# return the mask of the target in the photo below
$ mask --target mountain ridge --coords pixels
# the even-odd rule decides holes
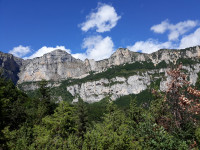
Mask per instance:
[[[90,59],[85,59],[84,61],[75,58],[70,54],[65,51],[58,49],[48,53],[44,54],[43,56],[25,60],[14,56],[11,54],[1,53],[1,62],[5,62],[0,64],[1,68],[5,70],[9,70],[9,68],[5,68],[3,64],[9,60],[5,61],[3,57],[10,57],[12,61],[10,62],[15,62],[15,64],[18,69],[14,70],[10,69],[11,73],[7,75],[9,79],[10,78],[16,83],[30,82],[35,81],[39,81],[43,79],[48,80],[52,80],[56,81],[63,80],[70,78],[82,78],[86,76],[91,72],[96,72],[96,73],[104,71],[113,66],[122,65],[122,64],[138,62],[149,61],[153,62],[155,66],[156,65],[164,60],[167,63],[175,63],[180,58],[195,58],[200,57],[200,46],[188,47],[190,48],[175,50],[177,49],[161,49],[157,51],[150,54],[145,53],[133,52],[126,48],[118,48],[109,58],[97,61]]]

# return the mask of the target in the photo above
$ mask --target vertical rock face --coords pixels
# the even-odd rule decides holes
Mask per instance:
[[[127,63],[132,63],[137,61],[141,62],[142,61],[152,61],[155,65],[162,61],[164,61],[167,63],[171,62],[175,63],[180,58],[187,58],[200,57],[200,46],[197,46],[189,48],[180,50],[171,50],[163,49],[165,50],[160,50],[151,54],[148,54],[133,52],[125,48],[120,48],[115,52],[107,59],[102,60],[98,61],[86,59],[85,61],[82,61],[73,57],[65,51],[60,50],[56,50],[37,58],[27,60],[23,60],[19,58],[12,56],[14,55],[8,54],[0,53],[0,67],[3,68],[5,76],[11,79],[15,82],[22,83],[22,82],[39,81],[43,79],[48,80],[52,80],[57,81],[69,78],[80,78],[84,77],[88,75],[90,71],[99,72],[104,71],[110,67]]]
[[[79,95],[84,101],[89,103],[96,102],[97,102],[109,95],[111,95],[111,99],[114,100],[120,97],[120,96],[132,94],[137,94],[146,89],[149,84],[150,86],[150,76],[147,74],[142,75],[144,76],[135,75],[128,77],[130,78],[118,77],[114,78],[109,81],[108,79],[103,79],[96,81],[83,83],[80,85],[78,85],[78,84],[67,87],[67,90],[74,96]],[[77,99],[73,100],[76,101],[76,100]]]
[[[18,80],[19,79],[18,74],[20,70],[20,68],[23,62],[23,60],[19,58],[12,56],[14,55],[8,54],[7,54],[0,52],[0,66],[2,73],[6,78],[10,79],[16,84]]]
[[[176,63],[176,60],[180,58],[189,58],[200,57],[200,46],[194,46],[196,47],[192,47],[184,49],[178,50],[174,49],[174,50],[163,49],[158,51],[151,54],[149,54],[149,57],[154,64],[157,64],[162,61]]]
[[[82,61],[73,57],[65,51],[60,50],[56,50],[46,54],[41,57],[25,60],[13,56],[13,55],[0,52],[0,67],[3,73],[3,75],[10,79],[15,83],[24,83],[25,90],[33,90],[38,87],[33,83],[29,84],[23,82],[38,81],[43,79],[48,80],[59,81],[55,82],[54,86],[60,86],[60,80],[64,80],[70,78],[82,78],[88,75],[91,71],[97,73],[104,71],[112,66],[121,65],[128,63],[141,62],[140,64],[144,64],[146,63],[141,63],[146,61],[149,63],[153,62],[155,66],[159,63],[163,61],[167,63],[176,63],[178,59],[185,59],[195,63],[189,65],[183,66],[188,75],[191,84],[195,85],[198,75],[197,75],[200,71],[200,66],[199,62],[200,54],[200,46],[196,46],[190,48],[179,50],[160,50],[151,54],[148,54],[133,52],[127,49],[120,48],[115,52],[107,59],[97,61],[89,59]],[[153,70],[148,69],[141,71],[136,69],[136,74],[131,74],[130,76],[126,76],[126,78],[122,76],[113,76],[113,78],[108,80],[106,77],[100,78],[96,80],[87,80],[83,79],[80,83],[75,82],[65,86],[66,89],[74,96],[79,95],[84,101],[89,102],[94,102],[99,101],[108,95],[111,95],[111,99],[114,100],[121,96],[126,95],[133,94],[137,94],[149,87],[152,81],[157,81],[158,78],[161,79],[160,84],[160,90],[165,91],[167,87],[166,83],[170,81],[170,80],[166,73],[166,65],[165,68],[156,69],[156,66]],[[73,80],[67,80],[71,82]],[[81,81],[80,79],[75,81]]]
[[[132,63],[137,61],[141,62],[142,61],[152,61],[155,65],[163,61],[164,61],[167,63],[171,62],[174,63],[180,58],[189,58],[200,57],[200,46],[196,46],[190,48],[179,50],[175,50],[163,49],[158,51],[151,54],[147,54],[143,53],[133,52],[125,48],[120,48],[114,53],[110,56],[110,58],[98,61],[90,60],[86,59],[85,61],[86,67],[87,65],[88,70],[93,71],[100,72],[105,70],[110,67],[127,63]]]
[[[87,69],[82,61],[78,59],[76,59],[66,52],[61,50],[56,50],[52,52],[44,55],[41,57],[35,58],[31,60],[27,60],[28,62],[23,64],[26,64],[21,67],[21,71],[19,75],[20,78],[18,82],[20,83],[28,81],[39,81],[43,79],[48,80],[60,80],[73,77],[78,77],[81,75],[86,73],[87,72],[86,69]]]
[[[60,80],[70,78],[80,78],[87,75],[90,71],[101,72],[112,66],[139,61],[144,61],[148,59],[148,54],[136,53],[131,51],[127,49],[119,48],[116,52],[112,54],[110,58],[99,61],[92,60],[86,59],[84,62],[78,59],[76,59],[66,52],[61,50],[56,50],[41,57],[35,58],[31,60],[26,60],[23,64],[19,75],[19,79],[18,83],[33,81],[39,81],[43,79],[48,80]]]
[[[90,60],[86,59],[85,61],[87,65],[91,70],[92,71],[100,72],[105,70],[110,67],[127,63],[132,63],[138,61],[145,61],[149,60],[148,54],[139,53],[135,52],[133,52],[125,48],[120,48],[110,56],[110,58],[98,61]]]
[[[141,73],[137,72],[139,73],[136,75],[129,76],[128,78],[122,77],[116,77],[109,80],[105,78],[95,81],[89,81],[82,83],[66,86],[67,90],[68,91],[75,97],[73,101],[76,102],[77,100],[77,96],[79,96],[86,102],[90,103],[97,102],[109,95],[113,101],[120,97],[126,95],[133,94],[137,94],[150,87],[151,83],[159,79],[160,89],[162,91],[166,91],[168,88],[168,84],[171,80],[171,79],[167,74],[167,73],[168,68],[163,69],[159,69],[151,70]],[[186,72],[189,78],[188,78],[191,85],[195,85],[197,81],[198,75],[197,75],[200,71],[200,64],[196,64],[192,65],[188,65],[182,67]]]

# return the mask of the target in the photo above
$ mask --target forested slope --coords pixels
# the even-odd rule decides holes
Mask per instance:
[[[196,88],[189,86],[185,73],[183,73],[181,68],[177,68],[168,72],[172,79],[166,92],[160,92],[156,87],[156,83],[151,85],[151,89],[145,91],[139,95],[126,96],[113,102],[110,100],[109,95],[103,100],[97,103],[87,104],[80,99],[77,103],[71,104],[65,100],[55,104],[52,100],[51,91],[47,86],[48,82],[44,81],[40,82],[37,92],[37,96],[29,97],[13,85],[13,83],[0,77],[0,111],[1,123],[0,127],[1,133],[1,148],[6,149],[95,149],[181,149],[200,149],[200,129],[199,116],[200,110],[199,101],[200,95],[198,90],[200,83],[198,78]]]

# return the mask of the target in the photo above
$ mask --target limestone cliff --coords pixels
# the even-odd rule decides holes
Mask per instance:
[[[169,83],[170,79],[165,71],[169,70],[166,68],[164,69],[157,69],[140,73],[139,70],[137,75],[134,75],[127,77],[129,78],[121,77],[116,77],[109,80],[105,78],[95,81],[90,82],[90,81],[84,83],[72,85],[66,87],[69,92],[75,97],[73,101],[77,101],[77,97],[79,96],[85,101],[89,103],[96,102],[97,102],[109,95],[110,95],[112,100],[114,100],[122,96],[132,94],[137,94],[148,88],[154,81],[159,80],[160,80],[159,87],[161,91],[166,91],[167,87],[167,83]],[[189,65],[183,66],[183,68],[188,76],[188,78],[190,82],[190,84],[195,85],[198,75],[197,75],[200,71],[200,64],[195,64],[193,65]]]
[[[50,87],[61,87],[73,95],[76,102],[76,97],[79,96],[86,102],[94,102],[99,101],[110,94],[112,101],[122,96],[132,94],[137,94],[151,86],[152,82],[159,80],[159,86],[160,90],[165,91],[167,87],[166,83],[170,80],[166,72],[167,68],[167,64],[174,64],[178,61],[187,61],[183,67],[189,77],[191,84],[195,85],[200,69],[200,47],[197,46],[189,48],[180,50],[160,50],[151,54],[148,54],[133,52],[127,49],[120,48],[107,59],[96,61],[87,59],[83,61],[76,59],[66,52],[61,50],[56,50],[41,57],[23,61],[23,62],[20,68],[19,79],[18,83],[21,84],[22,89],[27,90],[33,90],[37,88],[37,83],[34,81],[40,81],[41,79],[52,80]],[[116,72],[117,66],[118,66],[119,73]],[[109,67],[111,71],[109,73],[108,69]],[[67,82],[63,84],[66,80]]]
[[[0,66],[3,70],[3,75],[10,79],[14,82],[20,84],[28,82],[32,84],[23,84],[23,90],[33,90],[37,88],[35,82],[43,79],[54,82],[56,83],[50,86],[59,86],[63,80],[69,80],[69,85],[64,86],[74,97],[78,94],[82,97],[84,101],[91,102],[98,101],[105,97],[106,95],[110,95],[113,100],[123,95],[136,94],[147,88],[154,81],[159,78],[161,79],[160,86],[160,90],[165,90],[167,80],[169,80],[166,74],[166,65],[162,68],[157,66],[164,62],[166,64],[175,63],[181,59],[193,60],[197,60],[194,64],[190,65],[184,65],[185,69],[188,73],[191,84],[196,84],[197,74],[200,70],[199,63],[200,50],[200,46],[196,46],[190,48],[179,50],[170,50],[166,49],[160,50],[151,54],[147,54],[135,52],[133,52],[127,49],[120,48],[115,52],[107,59],[102,60],[98,61],[86,59],[85,61],[82,61],[73,57],[65,51],[60,50],[56,50],[39,57],[32,59],[25,60],[12,56],[14,55],[8,54],[0,53]],[[97,76],[101,78],[91,80],[90,82],[90,77],[86,78],[92,73],[97,75],[104,72],[109,68],[113,68],[114,71],[116,66],[120,65],[125,67],[125,63],[126,64],[132,65],[128,68],[133,70],[131,72],[122,69],[122,73],[119,77],[117,72],[113,77],[108,79],[106,73],[102,76]],[[145,63],[151,67],[149,68],[142,68],[143,71],[140,70],[142,64],[144,66]],[[78,80],[75,84],[70,83],[71,78],[73,80]],[[77,84],[79,79],[85,80],[85,78],[88,79]],[[123,73],[128,74],[128,76],[123,76]],[[137,68],[134,70],[131,68]],[[136,62],[140,62],[139,64]],[[138,65],[137,67],[134,65]]]
[[[12,54],[8,54],[0,52],[0,68],[3,76],[7,78],[12,80],[14,83],[18,83],[17,82],[19,79],[18,74],[20,70],[21,65],[22,67],[23,59],[18,58],[13,56]]]
[[[76,59],[66,52],[61,50],[56,50],[41,57],[35,58],[31,60],[26,60],[23,64],[20,71],[18,83],[34,81],[40,81],[41,79],[50,80],[61,80],[69,78],[81,78],[87,76],[91,71],[96,72],[101,72],[113,66],[119,65],[127,63],[132,63],[137,61],[141,62],[142,61],[152,61],[155,65],[162,61],[169,63],[170,62],[176,63],[177,59],[182,58],[194,58],[200,56],[200,46],[195,46],[197,47],[193,47],[181,50],[160,50],[151,54],[147,54],[135,52],[133,52],[127,49],[120,48],[110,56],[110,58],[98,61],[86,59],[87,60],[83,61]]]
[[[80,96],[84,101],[89,103],[96,102],[97,102],[109,95],[110,95],[112,100],[116,100],[115,99],[120,97],[121,96],[132,94],[137,94],[146,89],[149,84],[150,86],[150,77],[147,73],[146,75],[142,76],[137,75],[131,76],[127,79],[123,77],[118,77],[114,78],[109,81],[108,79],[103,79],[96,81],[83,83],[80,85],[78,85],[78,84],[67,87],[67,90],[74,96]],[[73,100],[76,101],[76,98]]]
[[[82,75],[86,74],[87,70],[82,60],[76,59],[66,52],[61,50],[56,50],[54,51],[46,54],[41,57],[38,57],[31,60],[26,60],[26,62],[21,68],[21,70],[19,74],[19,79],[18,83],[26,82],[31,81],[39,81],[43,79],[48,80],[60,80],[75,77],[79,77]]]

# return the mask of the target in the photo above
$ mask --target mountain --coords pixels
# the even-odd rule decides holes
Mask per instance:
[[[18,73],[20,72],[20,68],[22,65],[24,61],[23,59],[15,57],[11,54],[7,54],[0,52],[0,67],[2,75],[9,79],[10,79],[16,84],[19,79]]]
[[[61,99],[65,99],[67,94],[72,96],[74,101],[76,101],[79,95],[84,101],[91,102],[99,101],[109,95],[114,100],[122,96],[132,94],[137,94],[147,89],[155,84],[163,91],[167,88],[166,84],[169,79],[166,72],[170,65],[176,64],[182,62],[183,64],[183,68],[188,75],[189,80],[193,85],[196,83],[200,69],[199,57],[200,55],[200,46],[197,46],[179,50],[162,49],[150,54],[133,52],[125,48],[120,48],[107,59],[98,61],[87,59],[83,61],[75,58],[65,51],[59,50],[55,50],[40,57],[32,59],[24,60],[13,56],[9,54],[0,53],[1,68],[4,68],[4,75],[13,80],[19,87],[25,91],[34,91],[37,87],[37,82],[43,79],[49,81],[49,86],[53,87],[55,94]],[[58,91],[64,91],[61,93]]]
[[[43,79],[48,80],[60,80],[69,78],[74,77],[78,77],[82,74],[85,74],[87,70],[86,66],[84,64],[82,60],[76,59],[66,52],[62,50],[56,50],[54,51],[46,54],[41,57],[33,58],[35,59],[26,60],[27,63],[21,66],[21,67],[19,75],[19,79],[18,83],[34,81],[39,81]]]
[[[41,57],[35,58],[31,60],[25,60],[29,63],[24,63],[21,67],[19,75],[19,79],[18,83],[28,82],[33,81],[40,81],[41,79],[57,81],[55,80],[61,80],[69,78],[81,78],[87,76],[91,71],[96,72],[101,72],[113,66],[119,65],[127,63],[133,63],[137,61],[141,62],[144,61],[152,61],[155,65],[159,63],[163,60],[168,63],[171,62],[175,63],[179,58],[192,58],[200,56],[200,50],[199,46],[190,48],[181,50],[160,50],[151,54],[148,54],[133,52],[127,49],[120,48],[107,59],[96,61],[87,59],[83,61],[76,59],[72,56],[66,52],[61,50],[56,50],[45,55]]]

